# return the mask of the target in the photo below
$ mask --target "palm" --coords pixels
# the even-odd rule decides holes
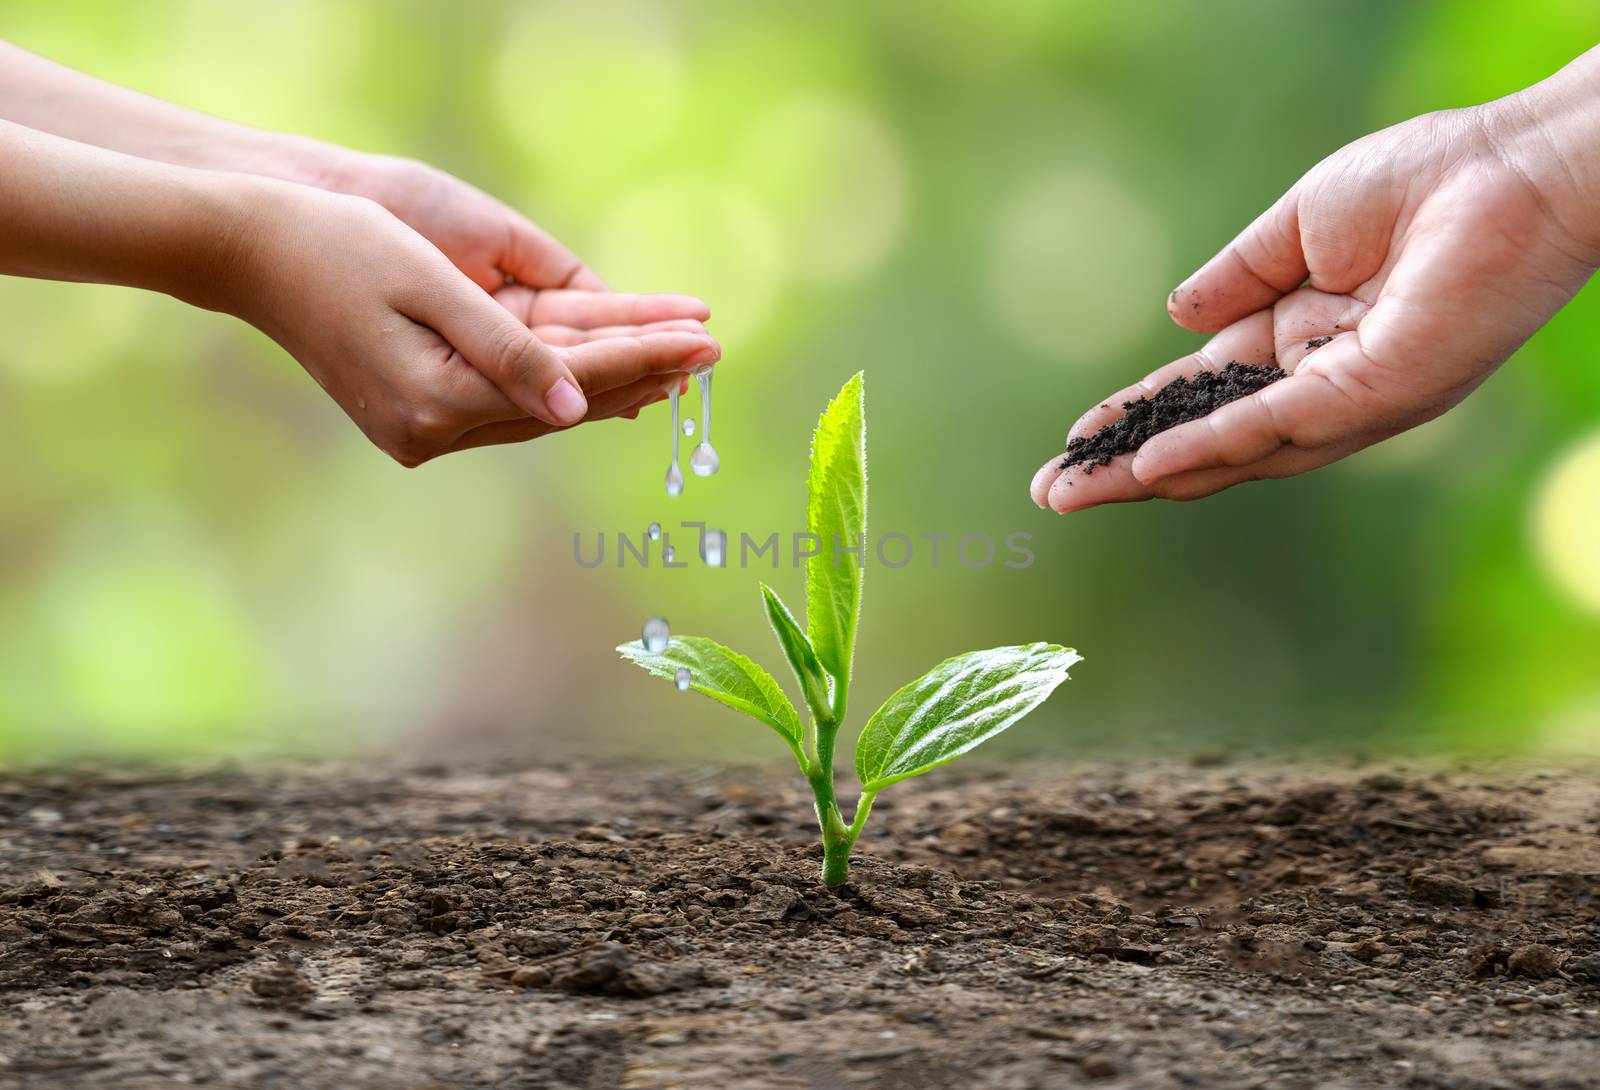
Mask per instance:
[[[512,280],[539,288],[575,288],[601,292],[607,287],[576,255],[550,235],[486,193],[446,173],[419,162],[389,157],[363,157],[345,168],[344,174],[333,183],[338,190],[374,199],[432,243],[479,286],[491,291]]]

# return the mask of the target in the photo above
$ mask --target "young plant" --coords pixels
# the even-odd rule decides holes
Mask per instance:
[[[771,587],[760,585],[766,615],[796,678],[811,719],[808,727],[772,675],[746,657],[704,636],[673,637],[660,653],[651,653],[640,640],[619,646],[619,654],[657,676],[673,682],[687,668],[691,688],[768,725],[786,742],[813,790],[823,849],[822,879],[830,888],[846,881],[851,849],[860,835],[877,794],[893,784],[942,765],[1000,733],[1045,700],[1080,659],[1073,649],[1042,643],[994,648],[951,657],[889,697],[869,718],[856,743],[855,767],[862,786],[852,819],[846,822],[835,797],[834,746],[846,714],[863,582],[867,496],[863,374],[857,372],[822,413],[812,441],[806,522],[816,548],[805,565],[806,626],[804,631]]]

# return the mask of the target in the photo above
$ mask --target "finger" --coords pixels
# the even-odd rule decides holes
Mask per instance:
[[[459,434],[485,424],[528,419],[528,413],[505,397],[499,388],[434,332],[417,327],[436,343],[436,349],[450,360],[431,369],[430,387],[421,395],[445,407]],[[658,363],[676,358],[670,354],[654,359],[645,359],[640,366],[619,365],[616,355],[606,353],[581,356],[569,361],[571,371],[591,407],[585,419],[593,418],[597,398],[622,388],[666,392],[676,383],[686,393],[689,380],[688,369],[699,364],[682,363],[682,369],[660,370]],[[696,343],[705,344],[710,339],[701,337]],[[611,404],[616,400],[609,397],[604,403]]]
[[[591,400],[648,381],[651,390],[665,390],[676,384],[686,392],[689,370],[717,362],[721,346],[709,336],[684,332],[662,332],[598,340],[574,346],[548,349],[563,358],[584,396]],[[517,406],[506,406],[500,401],[483,400],[462,412],[474,425],[521,420],[531,415]],[[608,397],[604,404],[615,404],[616,399]]]
[[[1089,507],[1112,503],[1134,502],[1151,498],[1153,491],[1133,476],[1130,469],[1131,455],[1122,455],[1112,459],[1108,464],[1088,470],[1078,467],[1056,474],[1042,490],[1037,490],[1045,469],[1035,478],[1035,503],[1061,514]]]
[[[642,408],[666,399],[667,395],[659,379],[653,378],[595,397],[591,413],[582,423],[590,423],[614,417],[636,418]],[[451,452],[487,446],[526,442],[564,429],[551,427],[540,421],[524,419],[486,424],[468,431],[449,448]]]
[[[583,329],[562,325],[542,325],[533,327],[532,332],[541,340],[550,345],[567,346],[581,344],[612,337],[635,336],[655,332],[685,332],[705,335],[706,331],[704,324],[691,318],[668,321],[654,322],[636,326],[605,326]]]
[[[635,336],[613,337],[556,349],[570,366],[601,388],[614,388],[650,375],[684,371],[716,363],[720,359],[721,347],[715,339],[707,335],[682,332],[657,332]],[[673,380],[686,382],[686,377],[680,374]]]
[[[689,319],[705,322],[710,316],[710,309],[703,301],[693,296],[669,293],[637,294],[568,290],[548,290],[534,293],[527,313],[529,325],[554,324],[585,328],[607,325],[639,325],[658,321]]]
[[[537,289],[570,288],[601,292],[607,291],[606,285],[570,250],[541,228],[516,213],[511,213],[509,240],[501,268],[504,273],[521,283]]]
[[[1082,415],[1070,429],[1067,440],[1091,434],[1123,417],[1127,403],[1150,396],[1180,377],[1190,377],[1204,370],[1219,370],[1229,362],[1268,364],[1273,363],[1273,320],[1271,311],[1261,311],[1235,323],[1217,334],[1201,349],[1155,370],[1138,383],[1122,389]],[[1030,496],[1039,507],[1051,507],[1052,486],[1063,473],[1082,477],[1087,471],[1083,466],[1061,469],[1062,453],[1040,467],[1030,484]]]
[[[438,332],[470,366],[486,377],[524,414],[553,425],[566,426],[583,419],[588,404],[564,354],[570,349],[555,349],[543,343],[522,323],[453,268],[451,274],[419,279],[394,305],[404,315]]]
[[[1401,429],[1384,429],[1341,442],[1313,448],[1283,447],[1267,457],[1246,466],[1200,470],[1175,475],[1160,482],[1151,489],[1156,497],[1182,501],[1203,498],[1248,481],[1285,478],[1306,473],[1340,460],[1398,433]]]
[[[569,280],[567,287],[571,289],[602,292],[611,290],[607,283],[585,265]]]
[[[1182,501],[1201,499],[1248,481],[1283,478],[1303,474],[1337,461],[1396,434],[1402,429],[1385,429],[1339,443],[1311,449],[1291,447],[1281,448],[1266,458],[1246,466],[1201,470],[1178,474],[1151,485],[1145,485],[1128,473],[1129,480],[1110,480],[1093,489],[1076,488],[1051,497],[1050,508],[1064,514],[1107,503],[1131,502],[1155,498]],[[1105,469],[1115,469],[1123,459],[1118,459]]]
[[[669,394],[668,390],[658,388],[649,393],[644,393],[637,397],[623,410],[612,413],[612,417],[624,417],[630,419],[637,419],[641,411],[650,405],[656,404],[667,400]],[[644,387],[647,383],[639,383],[640,387]]]
[[[1300,239],[1297,190],[1290,190],[1215,256],[1171,293],[1168,302],[1169,315],[1182,327],[1198,332],[1215,331],[1269,305],[1307,280],[1308,270]]]
[[[1382,381],[1376,367],[1364,353],[1359,331],[1326,344],[1294,373],[1256,393],[1223,406],[1210,415],[1151,437],[1136,454],[1132,469],[1137,478],[1150,484],[1180,473],[1214,468],[1241,467],[1262,460],[1284,445],[1313,448],[1342,442],[1353,437],[1401,423],[1397,413],[1373,384]]]

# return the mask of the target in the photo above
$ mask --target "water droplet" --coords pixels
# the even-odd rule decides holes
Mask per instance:
[[[669,624],[664,618],[654,617],[646,621],[643,627],[642,641],[646,651],[652,654],[659,654],[666,649],[670,636]]]
[[[676,672],[675,677],[675,682],[676,688],[680,691],[687,691],[690,687],[692,679],[692,675],[689,667],[679,667]]]
[[[725,559],[727,535],[724,531],[708,529],[702,533],[700,541],[700,555],[705,564],[712,567],[722,567]]]
[[[661,524],[658,522],[652,522],[647,529],[647,535],[650,540],[655,541],[660,539],[662,534]]]
[[[690,460],[692,470],[696,476],[707,477],[716,473],[720,467],[720,458],[716,451],[707,443],[702,442],[692,452]]]
[[[682,434],[686,437],[693,437],[696,431],[696,425],[693,418],[687,418],[682,421]]]
[[[680,408],[678,387],[675,383],[670,392],[672,424],[672,450],[671,463],[665,477],[665,488],[668,495],[674,498],[682,493],[685,481],[679,463],[679,436]]]
[[[673,545],[668,544],[663,547],[662,554],[664,563],[671,563],[675,558],[675,549]]]
[[[691,454],[691,468],[697,476],[707,477],[716,473],[720,467],[720,458],[710,442],[711,434],[711,416],[712,368],[706,367],[694,372],[700,392],[701,402],[701,441]]]

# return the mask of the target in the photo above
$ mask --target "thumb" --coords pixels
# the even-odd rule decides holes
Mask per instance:
[[[537,337],[511,314],[463,276],[458,275],[429,295],[414,317],[442,335],[470,365],[491,381],[507,398],[527,414],[546,423],[561,427],[571,426],[584,418],[588,409],[587,400],[563,357]]]
[[[1179,325],[1196,332],[1215,332],[1248,315],[1265,308],[1306,281],[1308,270],[1300,239],[1297,189],[1290,190],[1223,249],[1169,295],[1168,313]]]
[[[544,230],[520,215],[512,212],[506,253],[503,261],[502,270],[518,282],[537,289],[566,288],[590,291],[608,291],[607,285],[578,256]]]

